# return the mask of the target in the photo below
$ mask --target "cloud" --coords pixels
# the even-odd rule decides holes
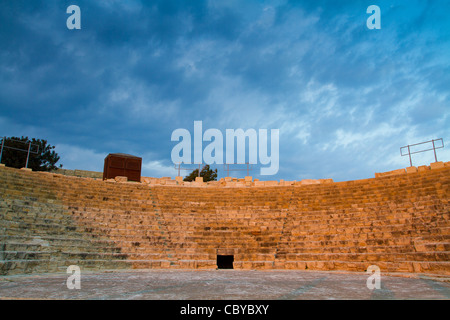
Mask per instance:
[[[170,140],[172,131],[178,128],[192,129],[195,120],[202,120],[205,128],[232,129],[280,129],[280,171],[274,179],[294,180],[303,177],[343,180],[370,177],[375,171],[390,170],[409,162],[398,154],[400,146],[437,138],[449,140],[450,114],[448,107],[450,100],[450,26],[446,14],[448,4],[429,2],[380,1],[383,29],[375,31],[366,29],[366,4],[353,1],[259,1],[111,1],[105,2],[75,1],[81,7],[82,29],[76,32],[66,29],[68,1],[33,1],[18,0],[3,2],[0,14],[0,124],[4,135],[27,135],[46,139],[57,148],[62,164],[76,168],[102,170],[104,157],[109,153],[120,152],[142,156],[146,175],[171,175],[170,152],[174,145]],[[444,160],[449,160],[445,147],[439,151]]]
[[[63,164],[63,169],[80,170],[86,170],[90,171],[103,172],[103,168],[104,160],[108,154],[99,153],[94,150],[79,147],[70,145],[62,144],[55,145],[55,151],[61,156],[60,160],[58,164]]]
[[[143,163],[142,166],[142,176],[153,177],[158,177],[156,178],[165,177],[170,177],[175,178],[176,175],[177,177],[177,172],[174,166],[175,165],[169,166],[168,166],[157,160],[152,160],[154,161],[148,161]],[[185,175],[183,172],[181,175]]]

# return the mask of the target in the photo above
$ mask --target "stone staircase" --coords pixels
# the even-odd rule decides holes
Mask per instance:
[[[64,272],[69,265],[77,265],[85,269],[175,268],[216,269],[218,255],[233,255],[235,269],[296,269],[365,271],[369,265],[377,265],[385,272],[410,272],[448,276],[450,272],[449,254],[450,242],[449,220],[450,166],[432,170],[353,181],[321,184],[230,188],[215,187],[151,186],[143,183],[125,182],[121,183],[0,167],[0,275],[40,272]]]
[[[160,267],[161,261],[168,261],[162,235],[155,217],[153,203],[148,194],[148,188],[139,188],[140,184],[133,185],[105,183],[91,179],[76,178],[44,173],[26,171],[0,167],[0,274],[65,271],[69,265],[78,265],[86,269],[127,269],[139,266],[148,268]]]
[[[420,272],[448,274],[450,270],[449,255],[450,239],[449,168],[421,173],[345,182],[319,186],[311,186],[307,189],[295,189],[295,209],[288,214],[283,233],[283,239],[279,244],[277,254],[277,266],[299,269],[364,271],[371,264],[375,264],[386,272]]]

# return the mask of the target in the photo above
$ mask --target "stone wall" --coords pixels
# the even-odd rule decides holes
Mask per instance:
[[[89,178],[103,179],[103,173],[101,172],[90,171],[84,170],[74,169],[76,170],[64,169],[57,169],[51,172],[52,173],[59,174],[63,175],[80,177]]]
[[[215,269],[217,255],[233,255],[235,269],[294,269],[364,271],[370,265],[376,264],[385,272],[404,272],[449,275],[450,222],[450,168],[449,163],[438,163],[422,168],[394,171],[387,174],[376,174],[376,178],[342,182],[327,180],[279,181],[268,182],[256,181],[248,177],[244,179],[225,179],[211,183],[199,181],[186,184],[179,179],[161,178],[142,178],[142,183],[128,182],[120,177],[106,181],[0,167],[0,274],[64,271],[70,265],[75,264],[85,269],[164,268]]]

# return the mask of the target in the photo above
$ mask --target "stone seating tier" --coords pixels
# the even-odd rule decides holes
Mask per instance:
[[[302,183],[292,182],[262,184],[243,180],[243,186],[201,185],[154,184],[154,180],[141,183],[107,181],[0,167],[0,275],[63,271],[70,265],[76,264],[85,269],[171,268],[216,269],[218,255],[233,255],[235,269],[287,269],[365,271],[369,265],[377,265],[385,272],[411,272],[448,276],[450,272],[449,254],[450,242],[449,206],[450,166],[446,163],[415,170],[397,170],[387,173],[376,174],[376,178],[342,182],[322,181]]]

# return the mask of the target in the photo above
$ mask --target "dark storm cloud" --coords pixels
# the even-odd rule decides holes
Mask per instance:
[[[146,163],[144,175],[168,175],[171,169],[170,152],[174,144],[170,140],[171,131],[180,127],[192,130],[193,120],[203,120],[205,128],[280,128],[280,173],[276,178],[290,179],[331,177],[337,180],[369,177],[375,172],[404,166],[397,149],[404,144],[448,135],[445,129],[450,126],[449,111],[450,63],[448,58],[450,25],[445,13],[449,5],[432,1],[378,1],[382,14],[382,30],[367,30],[367,1],[147,1],[19,1],[0,1],[0,123],[6,135],[41,134],[62,150],[62,163],[82,168],[101,170],[103,157],[109,152],[126,152],[143,156]],[[72,4],[80,5],[82,15],[82,30],[66,29],[66,8]]]

